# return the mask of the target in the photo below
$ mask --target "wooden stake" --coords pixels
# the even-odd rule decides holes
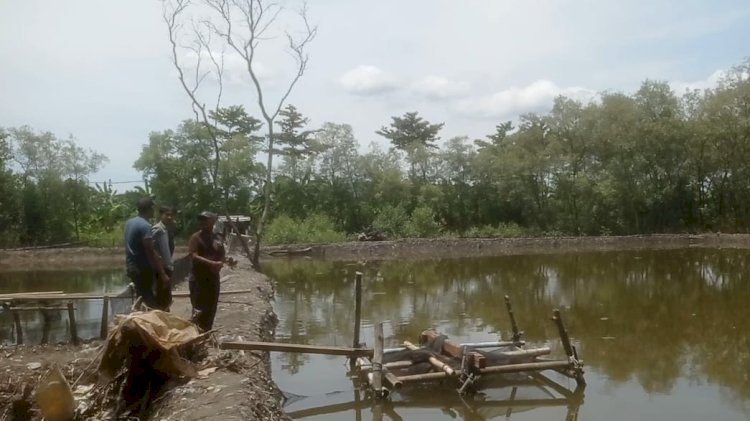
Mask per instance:
[[[372,386],[375,392],[375,396],[378,398],[382,398],[382,383],[383,369],[382,365],[383,357],[384,340],[383,325],[381,321],[375,324],[374,340],[375,340],[374,354],[372,362]]]
[[[69,301],[67,304],[68,313],[70,328],[71,341],[74,345],[78,345],[79,341],[76,322],[75,317],[75,310],[73,302]]]
[[[569,338],[567,330],[565,329],[559,309],[553,309],[553,320],[557,326],[562,344],[564,349],[567,356],[570,357],[574,356],[571,344]]]
[[[352,348],[358,348],[361,346],[360,339],[361,315],[362,287],[362,272],[356,272],[355,277],[355,310],[354,325],[353,342]],[[354,361],[353,359],[350,363],[353,365]]]
[[[100,329],[100,338],[103,340],[107,338],[108,330],[109,308],[109,303],[110,299],[108,296],[104,296],[102,304],[102,311]]]
[[[505,295],[504,298],[507,310],[511,323],[512,333],[513,331],[512,341],[516,342],[519,341],[523,333],[519,329],[512,308],[509,295]]]
[[[16,333],[16,344],[18,345],[22,345],[23,343],[23,335],[21,321],[19,312],[13,309],[12,313],[14,321]]]

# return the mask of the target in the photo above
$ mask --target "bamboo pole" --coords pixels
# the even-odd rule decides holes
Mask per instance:
[[[75,317],[75,310],[72,300],[67,303],[68,316],[69,318],[70,329],[71,341],[74,345],[78,345],[79,341],[76,322]]]
[[[542,362],[538,362],[515,364],[503,365],[486,367],[486,368],[480,370],[480,374],[501,373],[508,373],[528,371],[538,371],[552,369],[561,369],[570,367],[571,363],[567,361],[544,361]]]
[[[520,341],[521,336],[524,333],[520,331],[516,321],[509,296],[505,294],[504,299],[511,323],[512,332],[513,332],[512,340],[515,342]]]
[[[553,309],[553,320],[557,326],[562,344],[566,354],[569,358],[574,356],[574,354],[570,341],[567,330],[565,329],[559,309]]]
[[[354,322],[353,343],[352,348],[358,348],[361,346],[360,339],[361,317],[362,286],[362,272],[356,272],[355,277],[355,313]],[[354,367],[355,362],[352,358],[350,361],[350,367]]]
[[[565,326],[559,309],[553,309],[553,320],[557,326],[560,335],[561,341],[569,361],[571,362],[569,369],[565,374],[575,379],[578,386],[585,386],[586,382],[583,376],[582,363],[578,360],[578,356],[575,347],[571,344],[569,336]]]
[[[372,362],[372,377],[371,384],[375,392],[375,396],[378,398],[382,398],[382,381],[383,369],[382,365],[383,357],[384,339],[383,326],[382,322],[377,322],[374,327],[375,329],[374,336],[375,343],[374,354]]]
[[[105,296],[102,302],[102,311],[100,329],[100,338],[103,340],[107,338],[108,330],[109,306],[110,298]]]
[[[339,355],[343,356],[356,357],[360,356],[369,357],[373,357],[373,349],[365,348],[352,348],[294,344],[289,343],[259,342],[246,341],[244,342],[220,342],[220,349],[232,349],[241,350],[301,353],[331,355]]]
[[[393,361],[395,362],[384,363],[382,368],[389,369],[401,369],[410,367],[414,364],[410,361]],[[359,362],[364,358],[357,358],[357,364],[360,369],[364,371],[368,371],[372,370],[372,363],[365,359],[366,362]]]
[[[520,347],[526,345],[526,341],[491,341],[489,342],[471,342],[463,343],[459,344],[459,347],[464,347],[476,349],[481,348],[500,348],[514,346]],[[404,351],[408,350],[408,348],[401,346],[403,347],[391,348],[384,348],[384,354]]]
[[[13,316],[16,333],[16,344],[18,345],[22,345],[23,343],[23,334],[19,311],[13,310],[12,313]]]
[[[413,375],[399,376],[398,379],[403,383],[409,383],[427,381],[431,381],[442,380],[450,376],[445,372],[433,372],[431,373],[417,374]]]
[[[455,372],[450,366],[444,363],[436,358],[432,356],[429,357],[429,361],[436,369],[441,370],[450,376],[454,376]],[[413,344],[405,340],[404,344],[407,349],[412,350],[418,350],[419,348]]]
[[[539,347],[541,348],[536,348],[516,350],[504,352],[502,352],[502,355],[510,357],[535,357],[544,355],[548,355],[551,353],[551,349],[548,347]]]
[[[11,307],[10,310],[13,311],[20,311],[18,312],[27,311],[37,311],[56,310],[58,311],[67,310],[67,307],[47,307],[37,306],[29,307],[25,306],[22,306],[18,307]]]

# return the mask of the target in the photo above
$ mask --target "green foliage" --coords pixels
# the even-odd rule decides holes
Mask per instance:
[[[430,238],[438,236],[441,232],[441,226],[436,222],[434,212],[428,207],[421,206],[414,209],[405,228],[404,232],[405,236],[420,238]]]
[[[469,238],[518,238],[528,236],[528,233],[520,225],[513,223],[506,224],[500,224],[496,226],[488,225],[476,226],[472,227],[462,234],[462,237]]]
[[[323,243],[328,243],[344,241],[347,237],[342,233],[336,231],[334,223],[326,215],[316,214],[303,219],[297,219],[289,217],[285,215],[279,215],[272,220],[266,229],[265,238],[267,244]]]
[[[408,230],[409,216],[403,207],[399,206],[386,205],[379,209],[372,223],[372,228],[383,233],[389,238],[400,238],[409,234]]]

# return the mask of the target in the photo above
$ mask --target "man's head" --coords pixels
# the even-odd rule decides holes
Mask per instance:
[[[201,231],[212,231],[217,217],[214,213],[207,211],[202,211],[198,216],[198,221]]]
[[[154,200],[150,197],[143,197],[137,201],[136,206],[139,216],[149,219],[153,217],[154,213]]]
[[[174,225],[175,210],[172,206],[161,206],[159,209],[160,221],[167,226]]]

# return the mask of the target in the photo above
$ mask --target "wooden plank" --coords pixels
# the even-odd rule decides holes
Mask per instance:
[[[305,353],[311,354],[338,355],[353,357],[365,357],[372,358],[374,354],[373,348],[352,348],[340,347],[322,346],[298,344],[267,342],[242,341],[244,342],[220,342],[220,349],[252,350],[276,352]]]
[[[455,372],[453,368],[441,361],[436,358],[431,356],[429,357],[429,361],[435,368],[444,372],[448,375],[453,376]],[[411,350],[415,350],[420,349],[408,341],[404,341],[404,346]]]
[[[59,294],[63,294],[63,291],[41,291],[37,292],[30,292],[14,293],[10,293],[0,294],[0,300],[11,300],[15,298],[20,297],[34,295],[46,295]]]
[[[452,341],[448,339],[444,339],[441,352],[454,358],[461,358],[461,345]],[[421,333],[420,338],[420,343],[423,344],[427,343],[436,339],[440,336],[436,331],[432,330],[426,330]]]
[[[31,306],[21,306],[19,307],[11,307],[10,310],[13,311],[39,311],[54,310],[58,311],[67,310],[67,307],[53,307]]]
[[[33,295],[25,293],[12,298],[14,301],[53,301],[82,300],[90,300],[88,299],[100,300],[107,296],[111,299],[127,299],[132,297],[120,293],[114,294],[102,294],[80,293],[43,294]],[[250,289],[240,290],[221,291],[220,296],[256,293],[258,290]],[[175,298],[186,298],[190,296],[189,292],[176,292],[171,295]]]

